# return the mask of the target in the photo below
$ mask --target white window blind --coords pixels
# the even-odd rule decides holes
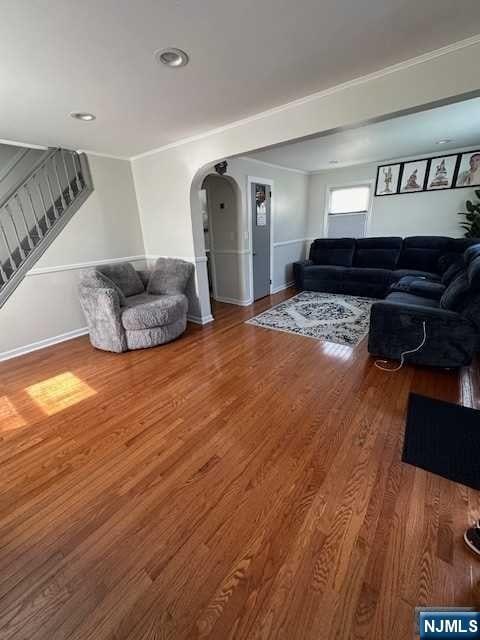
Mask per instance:
[[[370,197],[370,185],[361,185],[357,186],[334,188],[330,189],[329,194],[329,201],[327,225],[327,234],[329,238],[342,237],[364,237],[366,233],[366,226]]]

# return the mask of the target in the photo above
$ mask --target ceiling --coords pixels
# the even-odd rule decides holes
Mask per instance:
[[[480,98],[474,99],[413,114],[305,141],[276,147],[265,151],[249,154],[250,158],[286,167],[311,172],[351,165],[382,161],[397,158],[426,154],[437,151],[442,154],[451,149],[480,145]],[[449,143],[436,146],[437,141],[451,139]]]
[[[474,35],[480,23],[480,3],[476,0],[462,0],[461,7],[451,0],[296,0],[189,0],[3,0],[0,28],[0,138],[35,144],[67,146],[128,157],[178,140],[195,135]],[[174,70],[162,67],[153,60],[154,50],[172,45],[187,50],[192,62],[185,68]],[[94,112],[98,119],[89,125],[67,117],[70,111]]]

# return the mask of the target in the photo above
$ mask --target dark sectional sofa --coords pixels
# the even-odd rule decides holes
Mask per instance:
[[[474,353],[480,349],[480,239],[452,238],[436,236],[416,236],[403,239],[399,237],[317,239],[312,243],[308,260],[294,264],[296,287],[305,290],[337,293],[382,299],[372,306],[369,336],[369,352],[375,356],[398,360],[404,352],[414,349],[422,342],[425,327],[427,337],[422,349],[405,357],[408,362],[439,367],[457,367],[470,364]]]

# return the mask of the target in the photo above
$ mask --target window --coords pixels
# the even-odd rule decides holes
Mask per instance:
[[[330,188],[328,195],[327,226],[327,237],[331,238],[346,237],[364,237],[366,234],[366,227],[371,195],[371,186],[368,184],[345,187]]]

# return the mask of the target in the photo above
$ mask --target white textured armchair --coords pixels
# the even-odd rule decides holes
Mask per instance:
[[[120,263],[101,266],[83,271],[79,287],[80,301],[87,320],[91,342],[94,347],[104,350],[118,352],[160,345],[175,339],[185,331],[187,322],[188,300],[185,293],[189,281],[193,275],[194,267],[191,263],[182,260],[170,258],[159,258],[152,270],[136,271],[131,263]]]

